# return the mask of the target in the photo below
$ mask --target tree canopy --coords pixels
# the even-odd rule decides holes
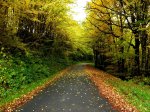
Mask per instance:
[[[150,24],[149,26],[150,16],[150,4],[149,0],[96,0],[91,0],[91,2],[87,5],[87,9],[88,15],[86,23],[90,30],[91,28],[91,37],[95,40],[93,48],[95,53],[96,66],[102,67],[103,68],[107,67],[107,65],[111,63],[112,64],[118,66],[118,71],[121,72],[129,72],[136,75],[145,74],[149,73],[149,68],[150,64],[149,59],[149,51],[150,53],[149,44],[149,32]]]
[[[71,7],[69,5],[76,1],[70,0],[6,0],[0,0],[0,47],[1,51],[7,53],[15,55],[23,55],[36,54],[44,56],[52,56],[50,55],[65,57],[75,60],[92,59],[94,54],[95,65],[100,68],[103,69],[115,67],[116,71],[120,73],[128,73],[131,75],[145,75],[149,74],[150,70],[150,44],[149,40],[150,30],[150,23],[149,25],[150,17],[150,4],[149,0],[92,0],[88,3],[86,7],[87,15],[87,19],[80,24],[72,18],[69,12]]]

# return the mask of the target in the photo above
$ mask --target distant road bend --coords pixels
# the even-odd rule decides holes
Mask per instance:
[[[64,77],[60,79],[52,85],[48,87],[31,100],[21,107],[14,111],[15,112],[117,112],[117,111],[113,109],[106,99],[99,95],[98,90],[92,82],[87,76],[85,72],[84,71],[84,65],[76,65],[69,70]]]

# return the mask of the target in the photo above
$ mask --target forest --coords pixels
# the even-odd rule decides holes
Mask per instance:
[[[90,0],[85,7],[87,15],[86,19],[80,23],[74,20],[71,16],[69,12],[71,8],[70,4],[75,3],[75,0],[0,0],[0,106],[5,104],[32,90],[47,80],[60,70],[71,65],[83,62],[93,63],[94,66],[99,69],[110,73],[124,81],[132,81],[137,84],[149,87],[150,83],[150,76],[149,78],[150,70],[150,0]]]
[[[104,69],[108,67],[108,65],[115,65],[117,69],[118,72],[127,74],[132,77],[133,76],[148,76],[149,72],[150,60],[149,52],[150,52],[149,46],[149,42],[150,26],[149,28],[150,15],[149,4],[150,4],[149,0],[131,0],[133,1],[127,0],[111,0],[113,1],[105,0],[92,0],[92,1],[87,7],[88,12],[89,10],[89,14],[87,20],[92,28],[92,29],[91,33],[96,37],[95,42],[93,46],[96,67],[97,66],[103,69]]]

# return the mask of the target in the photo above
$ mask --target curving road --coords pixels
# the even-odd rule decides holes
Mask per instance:
[[[35,98],[16,110],[15,112],[117,112],[117,111],[113,109],[109,103],[108,104],[107,100],[100,96],[97,89],[87,76],[83,70],[84,70],[84,65],[79,65],[72,67],[72,68],[66,75],[51,86],[50,86],[44,90],[38,95]]]

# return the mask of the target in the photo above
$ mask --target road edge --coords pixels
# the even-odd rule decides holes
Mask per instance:
[[[0,112],[11,112],[15,110],[17,108],[23,105],[34,98],[36,96],[47,87],[53,84],[67,73],[72,67],[73,66],[71,66],[67,67],[68,68],[62,70],[58,73],[55,74],[53,78],[52,76],[50,79],[40,86],[36,87],[35,89],[31,91],[26,94],[22,95],[20,98],[16,99],[13,100],[13,101],[6,104],[0,107]]]
[[[106,83],[106,82],[108,78],[111,78],[117,81],[116,78],[117,80],[117,78],[103,71],[97,69],[91,66],[87,65],[85,68],[85,72],[87,73],[91,80],[95,85],[98,89],[99,90],[99,94],[103,96],[103,97],[107,99],[114,109],[115,109],[120,112],[140,112],[136,109],[137,108],[133,106],[125,100],[124,96],[120,95],[116,90],[117,89]]]

